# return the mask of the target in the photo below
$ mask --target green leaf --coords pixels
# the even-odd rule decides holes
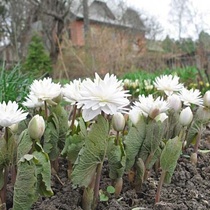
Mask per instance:
[[[124,173],[125,168],[126,160],[125,152],[121,141],[120,140],[120,145],[115,145],[115,144],[112,138],[111,140],[109,140],[107,156],[108,156],[109,174],[110,178],[112,179],[116,179],[122,177]]]
[[[87,128],[83,119],[84,118],[80,118],[78,119],[79,123],[80,131],[82,137],[83,135],[84,139],[86,137],[88,133],[87,132]]]
[[[78,135],[76,134],[72,136],[70,135],[67,137],[63,151],[61,153],[62,155],[66,155],[68,160],[72,162],[73,163],[75,162],[78,156],[79,152],[81,149],[84,143],[85,139],[80,133]]]
[[[51,187],[51,167],[48,155],[44,152],[40,144],[36,142],[36,147],[34,148],[38,149],[31,154],[27,154],[21,157],[18,163],[18,169],[17,176],[14,189],[14,196],[13,201],[14,203],[13,210],[23,210],[30,209],[30,208],[34,202],[38,199],[39,195],[45,196],[49,196],[53,195],[53,193]]]
[[[165,123],[157,122],[153,120],[154,121],[150,121],[146,126],[146,134],[145,139],[142,146],[138,156],[140,158],[144,161],[146,161],[146,160],[150,154],[152,154],[153,162],[155,162],[157,158],[157,154],[160,154],[155,151],[158,150],[160,144],[163,139],[165,126],[166,126]],[[148,170],[151,166],[150,162],[146,167],[147,167]],[[150,167],[147,166],[150,165]],[[156,155],[154,155],[155,153]],[[155,157],[156,159],[154,159]]]
[[[115,188],[112,186],[107,186],[107,189],[106,189],[108,193],[112,194],[115,193]]]
[[[53,193],[51,187],[51,166],[48,155],[42,150],[40,151],[34,151],[33,154],[35,158],[39,161],[36,165],[37,169],[37,174],[41,174],[40,175],[38,178],[38,192],[43,196],[49,196],[53,195]],[[40,146],[41,148],[41,145]]]
[[[180,123],[179,122],[179,112],[177,112],[173,110],[169,110],[168,118],[166,122],[167,124],[166,126],[165,139],[170,139],[178,135],[179,134],[182,127]]]
[[[45,152],[49,155],[50,159],[50,160],[54,160],[58,157],[59,153],[58,142],[59,138],[59,134],[54,123],[50,121],[50,122],[47,123],[46,128],[44,134],[44,143],[43,147]]]
[[[17,156],[17,160],[20,160],[22,156],[23,157],[25,154],[29,153],[30,149],[31,150],[33,143],[33,142],[28,133],[28,132],[27,128],[26,130],[22,131],[21,135],[19,137],[18,141]]]
[[[66,138],[65,145],[61,153],[61,155],[66,155],[68,160],[72,162],[73,163],[75,162],[78,156],[79,152],[81,149],[84,143],[85,139],[87,135],[87,129],[83,120],[80,117],[79,122],[80,132],[78,134],[74,134],[72,137],[71,133],[68,134]]]
[[[14,137],[14,135],[11,135],[6,144],[6,142],[4,137],[0,138],[0,168],[5,168],[3,167],[8,166],[16,162],[17,145],[16,140]]]
[[[137,127],[131,127],[131,128],[128,133],[128,134],[125,138],[124,144],[125,144],[126,162],[126,170],[128,170],[133,166],[140,149],[143,143],[145,136],[145,132],[146,124],[143,118],[141,118],[141,119],[136,126]]]
[[[186,143],[187,141],[186,147],[190,147],[188,146],[194,142],[195,144],[195,140],[197,135],[202,128],[203,126],[203,122],[200,120],[194,120],[191,124],[189,129],[188,130],[186,138]]]
[[[22,156],[22,160],[18,162],[18,167],[17,176],[14,188],[13,206],[13,210],[29,210],[34,202],[38,199],[38,195],[36,191],[36,184],[37,180],[36,175],[36,170],[35,163],[33,159],[33,158],[29,160],[23,158]]]
[[[58,147],[61,149],[63,149],[66,137],[66,134],[69,128],[68,121],[68,114],[64,107],[59,104],[56,106],[54,106],[52,107],[53,117],[54,122],[59,135],[58,138]]]
[[[160,165],[163,171],[166,171],[167,173],[165,181],[170,180],[170,178],[172,175],[175,169],[177,162],[177,161],[180,156],[182,149],[182,143],[179,138],[180,137],[176,137],[172,139],[170,139],[168,140],[164,148],[160,157]],[[170,177],[167,177],[168,176]]]
[[[98,119],[97,123],[93,124],[85,140],[85,144],[79,153],[77,161],[75,163],[72,174],[71,173],[72,178],[72,182],[76,185],[83,186],[87,187],[91,182],[95,174],[96,169],[98,165],[103,163],[108,145],[108,141],[109,127],[108,122],[101,116],[99,116]]]
[[[145,166],[143,160],[141,158],[137,158],[139,159],[136,161],[136,167],[137,171],[136,169],[135,185],[138,186],[136,185],[140,186],[141,189],[142,182],[143,183],[145,171]]]
[[[109,200],[109,197],[103,193],[102,192],[99,196],[99,200],[102,202],[105,202]]]

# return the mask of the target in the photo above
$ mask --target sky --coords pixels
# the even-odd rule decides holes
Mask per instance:
[[[129,6],[133,7],[139,11],[143,11],[143,13],[150,15],[155,17],[158,22],[160,23],[164,30],[165,31],[161,34],[160,39],[163,39],[167,34],[172,38],[178,39],[178,31],[174,24],[168,19],[172,19],[171,11],[172,7],[171,6],[171,1],[173,0],[125,0],[125,3]],[[192,10],[196,15],[193,16],[193,19],[188,20],[188,22],[184,24],[186,26],[182,34],[182,37],[185,38],[190,37],[194,40],[198,38],[198,31],[200,32],[202,29],[207,32],[210,33],[210,0],[191,0]]]

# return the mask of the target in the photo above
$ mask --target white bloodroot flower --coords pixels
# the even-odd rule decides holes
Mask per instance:
[[[21,121],[26,119],[28,112],[24,112],[21,108],[19,108],[17,103],[9,101],[8,103],[4,102],[0,103],[0,125],[4,127],[8,127],[12,125],[20,122]]]
[[[178,92],[179,91],[183,88],[183,84],[179,83],[179,77],[175,75],[174,76],[170,75],[162,75],[158,77],[157,77],[154,82],[154,86],[158,89],[156,90],[164,91],[167,96],[168,94],[168,96],[174,93],[174,92]]]
[[[144,96],[146,95],[140,95],[139,98],[139,102],[134,102],[134,107],[131,108],[134,108],[136,111],[137,109],[140,115],[142,113],[145,117],[149,117],[148,116],[153,119],[159,115],[159,114],[164,113],[169,109],[168,103],[163,98],[159,97],[158,96],[155,100],[152,95],[151,94],[146,97]]]
[[[185,88],[183,88],[180,93],[179,95],[181,100],[182,102],[183,100],[184,105],[189,106],[192,104],[199,105],[197,106],[201,106],[203,105],[203,101],[201,93],[198,89],[191,89],[189,90]]]
[[[30,108],[38,108],[44,106],[44,101],[38,99],[38,97],[34,95],[34,94],[30,92],[27,98],[26,97],[26,102],[25,100],[22,104],[27,107]]]
[[[69,83],[70,84],[65,84],[63,88],[62,87],[62,92],[64,100],[68,102],[72,105],[76,104],[79,100],[80,102],[81,97],[80,93],[81,83],[82,85],[81,79],[77,79],[79,80],[74,80]]]
[[[116,77],[117,76],[106,74],[104,78],[102,80],[96,72],[94,81],[87,79],[83,81],[81,87],[80,91],[81,97],[80,101],[78,102],[78,106],[81,107],[82,105],[82,115],[85,121],[87,121],[91,120],[95,117],[103,112],[109,115],[113,115],[118,112],[125,112],[126,110],[126,106],[129,105],[129,100],[126,98],[130,95],[123,88],[123,86],[122,81],[118,81]]]
[[[34,81],[30,87],[31,94],[35,95],[39,100],[43,101],[47,101],[47,100],[51,101],[53,99],[57,97],[61,94],[61,85],[59,84],[54,83],[51,78],[45,78],[42,80],[34,80]]]

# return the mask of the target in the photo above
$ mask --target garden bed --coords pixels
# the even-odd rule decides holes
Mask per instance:
[[[192,148],[188,148],[182,155],[179,160],[175,171],[173,175],[171,184],[164,184],[161,194],[161,202],[156,204],[154,203],[158,180],[159,175],[157,175],[152,171],[147,181],[143,183],[141,191],[137,192],[133,190],[127,180],[127,175],[124,176],[124,182],[123,191],[117,199],[112,196],[111,195],[108,202],[99,202],[97,210],[151,210],[210,210],[210,153],[203,153],[199,152],[198,157],[198,162],[196,166],[191,163],[189,156],[192,152]],[[67,165],[66,160],[60,159],[60,169],[58,175],[60,182],[54,174],[52,180],[52,188],[54,192],[53,196],[49,198],[40,198],[33,206],[32,210],[82,210],[81,204],[82,196],[82,189],[73,187],[70,181],[67,177]],[[111,182],[108,176],[108,170],[105,165],[103,172],[103,176],[101,180],[100,188],[105,190],[107,186],[111,184]],[[210,134],[209,129],[208,129],[202,139],[200,149],[210,150],[210,142],[208,138]]]

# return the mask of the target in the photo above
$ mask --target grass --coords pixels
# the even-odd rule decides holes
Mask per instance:
[[[31,83],[33,80],[33,78],[28,76],[27,74],[23,74],[21,71],[21,65],[19,64],[15,65],[12,69],[6,69],[4,63],[0,68],[0,100],[1,102],[5,101],[7,103],[10,99],[11,101],[15,101],[18,103],[22,103],[22,102],[28,93],[28,87]]]
[[[155,89],[150,86],[147,85],[148,81],[151,85],[156,77],[162,75],[168,75],[170,74],[179,76],[180,80],[180,84],[181,83],[185,84],[186,87],[191,88],[195,88],[199,89],[202,93],[206,92],[209,88],[209,83],[204,79],[207,78],[203,75],[205,75],[203,71],[199,72],[195,67],[187,67],[185,68],[178,68],[174,70],[168,69],[167,69],[160,71],[152,72],[154,73],[148,72],[143,70],[124,74],[121,79],[125,80],[123,81],[129,80],[129,82],[127,86],[127,89],[131,91],[129,92],[135,97],[142,94],[147,95],[153,92]],[[150,89],[147,88],[150,87]]]

